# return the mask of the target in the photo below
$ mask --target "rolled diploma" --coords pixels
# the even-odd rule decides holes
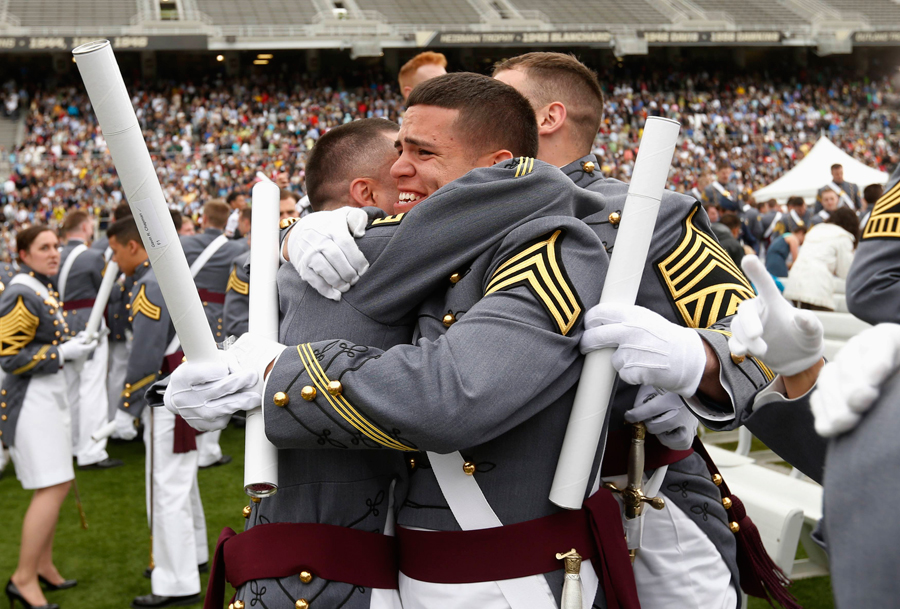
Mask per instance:
[[[608,271],[599,303],[634,304],[638,292],[657,218],[661,197],[664,190],[680,127],[679,122],[652,116],[646,121]],[[615,349],[610,348],[591,352],[586,356],[549,497],[554,504],[567,509],[580,509],[590,480],[591,469],[601,437],[610,399],[615,385],[616,371],[610,362]]]
[[[249,290],[249,332],[277,342],[279,314],[276,277],[279,266],[279,209],[280,189],[272,181],[261,181],[252,188],[252,227],[251,272]],[[246,412],[244,486],[246,493],[251,496],[266,496],[274,493],[278,484],[278,468],[277,449],[266,437],[263,407]]]
[[[100,442],[105,439],[109,438],[114,432],[116,427],[115,421],[109,421],[91,435],[91,439],[95,442]]]
[[[119,266],[114,262],[110,261],[107,266],[86,326],[85,333],[88,338],[97,336],[102,318],[107,306],[111,291],[119,273]]]
[[[72,51],[74,57],[113,160],[127,200],[132,211],[165,302],[187,359],[196,362],[219,360],[219,354],[171,217],[127,90],[109,42],[104,40],[83,44]]]

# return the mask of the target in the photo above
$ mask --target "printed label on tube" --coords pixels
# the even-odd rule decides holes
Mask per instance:
[[[132,208],[137,210],[137,215],[136,219],[139,230],[147,237],[147,242],[152,249],[162,248],[168,245],[168,241],[152,201],[150,198],[132,202]]]

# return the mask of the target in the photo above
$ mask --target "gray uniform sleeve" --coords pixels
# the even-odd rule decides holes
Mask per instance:
[[[134,295],[129,310],[134,335],[133,346],[129,359],[125,379],[125,385],[120,393],[119,408],[132,416],[139,417],[146,405],[145,394],[150,384],[158,378],[166,348],[172,336],[170,329],[171,323],[169,315],[157,283],[152,281],[136,284],[133,289]]]
[[[224,326],[225,336],[240,336],[248,331],[249,323],[249,276],[245,269],[246,254],[242,254],[236,258],[232,264],[232,269],[228,279],[225,295],[225,301],[223,309]]]
[[[549,218],[528,224],[510,233],[493,253],[492,270],[484,276],[484,297],[448,328],[447,333],[433,341],[423,339],[414,345],[402,345],[383,351],[341,340],[322,341],[289,348],[280,356],[267,381],[263,402],[266,409],[285,409],[306,430],[306,434],[287,433],[267,423],[267,434],[278,448],[389,448],[397,450],[431,450],[443,453],[483,443],[512,429],[558,399],[571,385],[555,381],[581,361],[579,342],[583,327],[583,310],[597,302],[608,261],[599,239],[585,225],[571,218]],[[558,251],[555,287],[515,280],[506,285],[490,281],[500,266],[522,252],[527,244],[555,227],[564,231]],[[568,323],[560,326],[559,309],[548,308],[547,290],[570,293]]]
[[[57,329],[65,324],[54,325],[47,319],[41,319],[49,317],[57,321],[46,305],[33,291],[9,288],[0,301],[0,367],[8,374],[24,376],[55,373],[59,371],[63,363],[58,346],[63,330]]]

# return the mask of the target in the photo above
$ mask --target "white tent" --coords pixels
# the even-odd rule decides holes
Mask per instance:
[[[834,164],[841,164],[843,168],[844,180],[859,185],[861,191],[870,184],[885,184],[889,178],[888,174],[868,166],[850,156],[841,150],[826,137],[821,137],[803,159],[790,171],[774,182],[753,193],[756,201],[764,201],[774,198],[780,203],[785,203],[790,196],[801,196],[809,203],[813,202],[818,190],[831,180],[830,166]]]

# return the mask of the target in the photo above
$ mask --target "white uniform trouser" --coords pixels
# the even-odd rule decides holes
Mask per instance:
[[[665,509],[658,511],[645,508],[641,550],[637,554],[634,569],[638,594],[642,607],[649,609],[734,609],[738,602],[730,571],[716,548],[704,532],[679,508],[667,497]],[[513,609],[494,582],[462,584],[437,584],[410,579],[401,573],[399,581],[400,593],[404,609],[461,609],[475,607],[482,609]],[[582,564],[582,577],[590,566],[587,562]],[[593,599],[584,598],[586,603],[593,603]]]
[[[173,452],[175,416],[164,408],[152,408],[152,436],[150,430],[151,409],[146,407],[143,414],[145,433],[148,518],[152,523],[154,569],[152,573],[151,588],[154,595],[179,596],[198,594],[201,590],[198,565],[209,561],[205,519],[197,481],[198,451],[178,454]],[[152,484],[152,507],[150,489]]]
[[[79,467],[100,462],[108,458],[105,439],[95,443],[90,436],[109,421],[108,397],[106,384],[107,374],[108,343],[106,337],[101,337],[92,357],[84,362],[80,371],[74,365],[68,364],[64,368],[68,390],[68,397],[72,415],[72,445]]]
[[[221,435],[221,430],[207,432],[197,436],[196,441],[199,455],[198,462],[200,467],[207,467],[218,461],[222,456],[222,451],[219,443],[219,439]]]
[[[130,339],[125,341],[109,341],[108,356],[108,400],[109,420],[114,420],[124,386],[128,361],[130,354],[132,342]]]

